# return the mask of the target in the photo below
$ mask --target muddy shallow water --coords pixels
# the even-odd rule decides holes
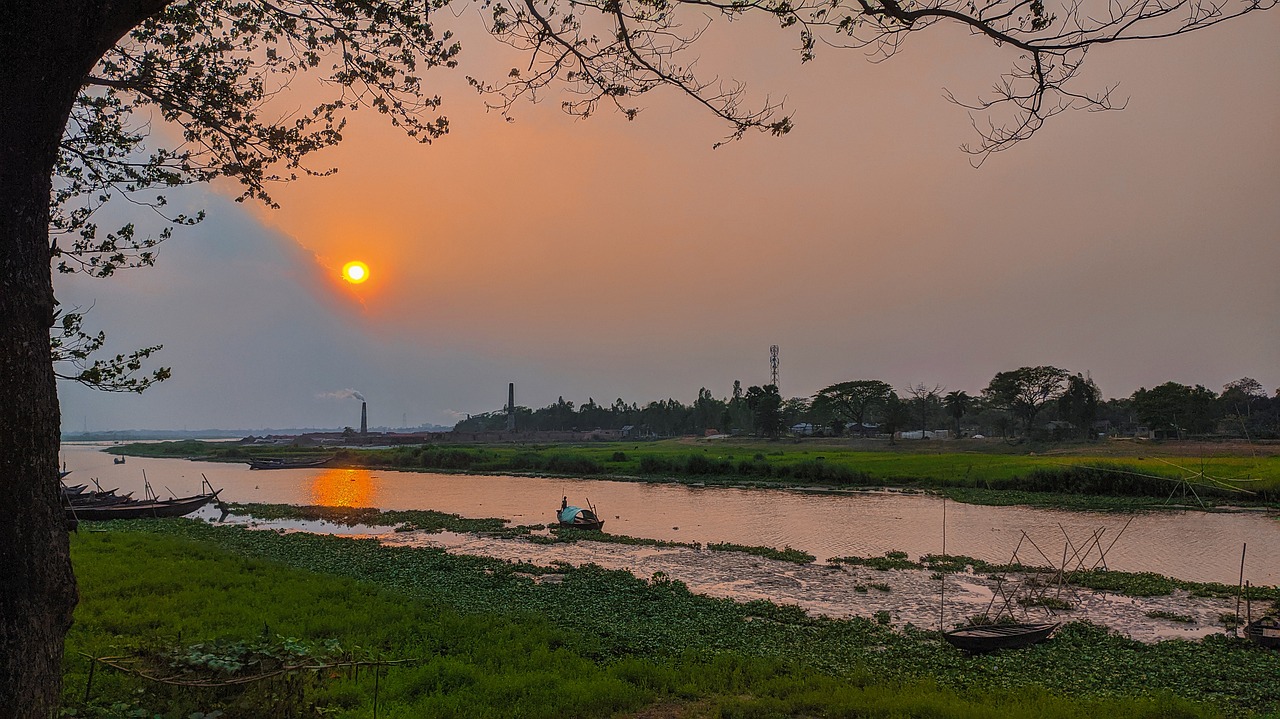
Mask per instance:
[[[606,522],[605,531],[639,537],[705,543],[721,542],[802,549],[824,560],[835,556],[876,555],[899,549],[914,557],[942,551],[943,502],[935,496],[892,492],[820,493],[791,490],[753,490],[603,480],[442,474],[354,469],[249,470],[246,465],[130,457],[125,465],[114,465],[100,444],[63,444],[69,484],[96,478],[104,485],[142,493],[143,471],[161,495],[196,493],[204,473],[227,501],[376,507],[383,509],[431,509],[473,517],[501,517],[519,525],[550,522],[562,496],[579,505],[590,499]],[[1188,580],[1235,584],[1239,577],[1242,546],[1247,543],[1245,578],[1255,584],[1280,585],[1280,523],[1274,515],[1256,512],[1236,513],[1164,512],[1129,515],[946,503],[946,551],[996,562],[1007,561],[1021,541],[1020,557],[1029,563],[1057,564],[1065,547],[1089,543],[1099,530],[1108,568],[1129,571],[1151,571]],[[1038,549],[1025,543],[1024,533]]]
[[[990,608],[997,581],[983,575],[961,574],[946,576],[945,602],[940,606],[940,581],[928,570],[876,570],[871,568],[783,562],[741,553],[662,547],[644,547],[585,541],[547,545],[516,539],[504,539],[466,534],[409,532],[380,535],[379,540],[388,545],[441,547],[453,552],[549,566],[562,562],[576,566],[591,563],[610,569],[626,570],[646,580],[658,572],[685,583],[693,592],[742,601],[761,599],[798,606],[810,614],[844,618],[852,616],[875,617],[877,612],[887,611],[894,626],[912,625],[936,630],[940,621],[948,629]],[[1051,613],[1042,608],[1016,609],[1015,617],[1027,621],[1062,621],[1087,620],[1110,627],[1134,639],[1147,642],[1174,638],[1193,639],[1224,631],[1218,616],[1234,612],[1234,600],[1191,597],[1182,590],[1166,597],[1133,598],[1079,589],[1065,589],[1060,596],[1076,606],[1073,610]],[[1150,611],[1166,611],[1194,618],[1194,624],[1147,617]]]

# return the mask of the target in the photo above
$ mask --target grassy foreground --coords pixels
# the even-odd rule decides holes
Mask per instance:
[[[1086,624],[1070,624],[1055,641],[1018,653],[970,658],[940,644],[934,632],[892,630],[867,620],[824,620],[766,602],[738,603],[693,595],[681,584],[658,576],[648,581],[597,568],[544,568],[327,536],[256,531],[180,521],[113,524],[107,532],[81,532],[73,537],[73,553],[82,599],[67,641],[65,715],[123,717],[301,716],[372,717],[376,685],[379,717],[1201,717],[1256,714],[1280,717],[1280,656],[1225,637],[1142,646]],[[377,684],[368,672],[322,671],[292,683],[274,680],[238,689],[188,689],[157,684],[98,667],[88,703],[83,702],[90,664],[80,653],[119,657],[144,652],[209,667],[226,665],[243,647],[266,641],[299,654],[418,659],[415,663],[382,670]]]
[[[1174,501],[1181,503],[1280,503],[1280,456],[1273,448],[1204,445],[1103,443],[1030,449],[983,441],[900,443],[894,446],[872,441],[771,442],[753,439],[708,441],[670,440],[640,443],[603,442],[584,444],[438,445],[374,449],[339,449],[335,461],[338,465],[418,470],[493,473],[529,472],[565,476],[585,476],[761,486],[898,486],[941,490],[969,502],[1068,505],[1089,509],[1127,509]],[[242,462],[250,457],[328,456],[333,449],[246,446],[193,441],[126,445],[111,451],[145,456],[186,457]]]

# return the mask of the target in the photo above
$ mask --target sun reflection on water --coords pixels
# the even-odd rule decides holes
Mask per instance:
[[[368,469],[327,469],[319,472],[312,480],[310,490],[312,503],[316,505],[346,507],[367,507],[376,506],[374,499],[378,491],[377,480]]]

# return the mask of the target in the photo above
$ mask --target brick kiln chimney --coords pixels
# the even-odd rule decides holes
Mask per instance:
[[[507,423],[506,428],[508,432],[515,432],[515,415],[514,392],[514,383],[509,383],[509,396],[507,408]]]

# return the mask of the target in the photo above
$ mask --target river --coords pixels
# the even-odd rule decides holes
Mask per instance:
[[[242,464],[128,457],[127,464],[115,465],[102,444],[66,443],[61,454],[73,484],[96,479],[104,486],[142,494],[143,473],[161,496],[197,494],[203,474],[230,501],[435,510],[471,517],[500,517],[517,524],[548,524],[563,495],[572,504],[594,503],[611,533],[684,542],[721,542],[801,549],[824,560],[830,557],[904,551],[914,557],[943,551],[943,500],[931,495],[893,492],[822,493],[793,490],[741,489],[601,480],[426,473],[357,469],[311,469],[252,471]],[[996,562],[1008,561],[1015,552],[1024,563],[1057,564],[1081,547],[1086,567],[1097,563],[1102,549],[1109,569],[1154,572],[1188,580],[1235,584],[1239,579],[1242,548],[1246,545],[1244,578],[1255,584],[1280,585],[1280,522],[1274,513],[1167,511],[1128,515],[965,504],[945,501],[946,551]]]

